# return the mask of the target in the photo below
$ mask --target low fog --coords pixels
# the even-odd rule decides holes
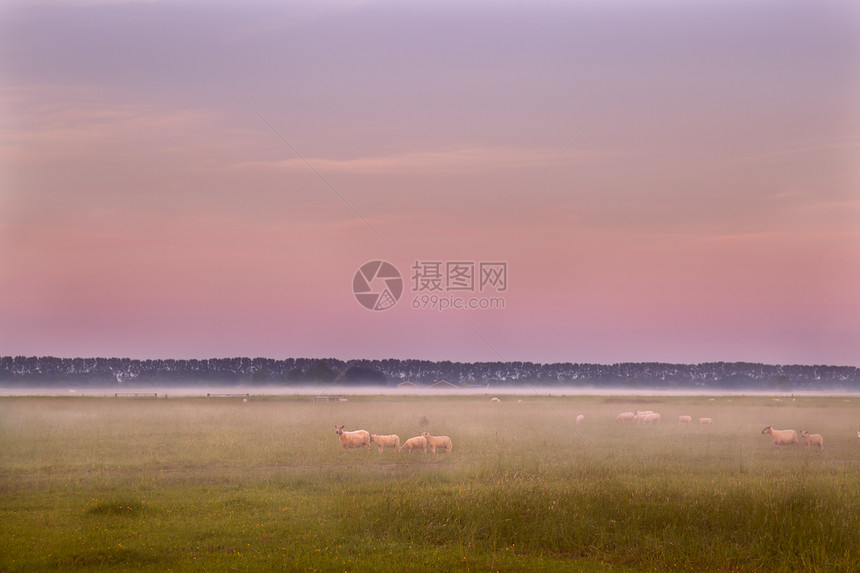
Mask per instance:
[[[0,387],[0,396],[64,396],[119,397],[157,397],[161,398],[178,397],[245,398],[269,396],[299,396],[336,398],[355,396],[406,396],[423,397],[446,396],[484,396],[488,398],[496,396],[621,396],[770,396],[787,398],[806,396],[860,396],[860,392],[841,390],[812,390],[784,391],[753,389],[724,389],[712,388],[696,390],[687,390],[639,387],[635,388],[621,388],[582,386],[554,386],[550,387],[523,385],[519,386],[468,388],[396,388],[373,385],[362,386],[350,385],[311,385],[271,386],[240,385],[228,387],[220,385],[196,385],[192,386],[168,386],[114,387],[16,387],[12,388]]]

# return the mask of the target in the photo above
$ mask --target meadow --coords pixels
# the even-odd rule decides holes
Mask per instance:
[[[347,402],[316,403],[308,396],[224,398],[0,397],[0,572],[61,571],[735,571],[740,572],[855,571],[860,560],[860,397],[680,396],[500,396],[501,403],[491,403],[488,396],[355,396]],[[454,446],[451,454],[341,449],[334,424],[381,434],[398,433],[403,441],[424,431],[451,436]],[[776,447],[760,431],[767,425],[824,434],[824,451]],[[620,411],[648,408],[662,413],[662,422],[652,427],[614,421]],[[714,425],[677,425],[679,414],[713,417]],[[573,422],[579,413],[587,417],[581,426]]]

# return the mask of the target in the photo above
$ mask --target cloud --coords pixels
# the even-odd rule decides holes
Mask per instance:
[[[527,168],[542,169],[549,166],[560,150],[529,148],[501,147],[466,147],[430,150],[420,150],[401,153],[340,159],[325,157],[295,158],[273,161],[244,161],[233,164],[231,168],[238,171],[255,170],[289,171],[298,170],[307,170],[309,165],[318,170],[359,174],[411,174],[437,172],[479,172],[491,169],[508,169]],[[572,149],[560,159],[557,164],[572,164],[596,159],[600,154]]]
[[[748,154],[727,158],[726,165],[766,163],[776,160],[789,159],[796,160],[798,156],[807,156],[814,153],[849,151],[860,152],[860,136],[847,136],[823,138],[787,145],[761,153]]]
[[[0,149],[0,159],[16,167],[85,158],[92,162],[97,160],[99,154],[109,157],[129,147],[156,149],[178,148],[191,139],[198,139],[201,130],[212,123],[212,116],[201,110],[171,108],[150,103],[113,101],[97,90],[84,86],[52,85],[31,85],[3,89],[0,95],[9,118],[3,126],[3,145]]]

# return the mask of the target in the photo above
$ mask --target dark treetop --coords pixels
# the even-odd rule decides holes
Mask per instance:
[[[592,364],[584,363],[480,362],[471,363],[398,359],[345,361],[329,358],[229,358],[177,360],[173,359],[139,360],[124,358],[73,358],[6,356],[0,358],[0,387],[54,386],[131,387],[163,385],[217,385],[252,384],[285,386],[311,383],[319,384],[395,386],[406,381],[425,386],[444,379],[456,386],[578,386],[683,389],[818,390],[860,391],[860,369],[852,366],[804,365],[773,365],[737,362],[716,362],[696,364],[641,363]]]

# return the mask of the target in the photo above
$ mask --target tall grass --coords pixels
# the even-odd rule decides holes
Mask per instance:
[[[828,398],[667,398],[531,397],[490,404],[486,398],[366,397],[343,403],[314,403],[307,399],[218,399],[10,398],[0,400],[0,571],[71,570],[228,571],[232,570],[407,571],[445,570],[646,571],[854,571],[860,558],[856,535],[860,528],[860,448],[856,436],[860,399]],[[342,450],[332,425],[410,437],[424,430],[453,437],[454,449],[451,455]],[[809,430],[825,435],[826,450],[776,449],[760,431],[765,425]],[[660,410],[664,422],[652,428],[614,422],[615,413],[635,408]],[[715,418],[714,426],[679,426],[671,422],[681,413]],[[578,412],[587,415],[583,426],[572,424]]]

